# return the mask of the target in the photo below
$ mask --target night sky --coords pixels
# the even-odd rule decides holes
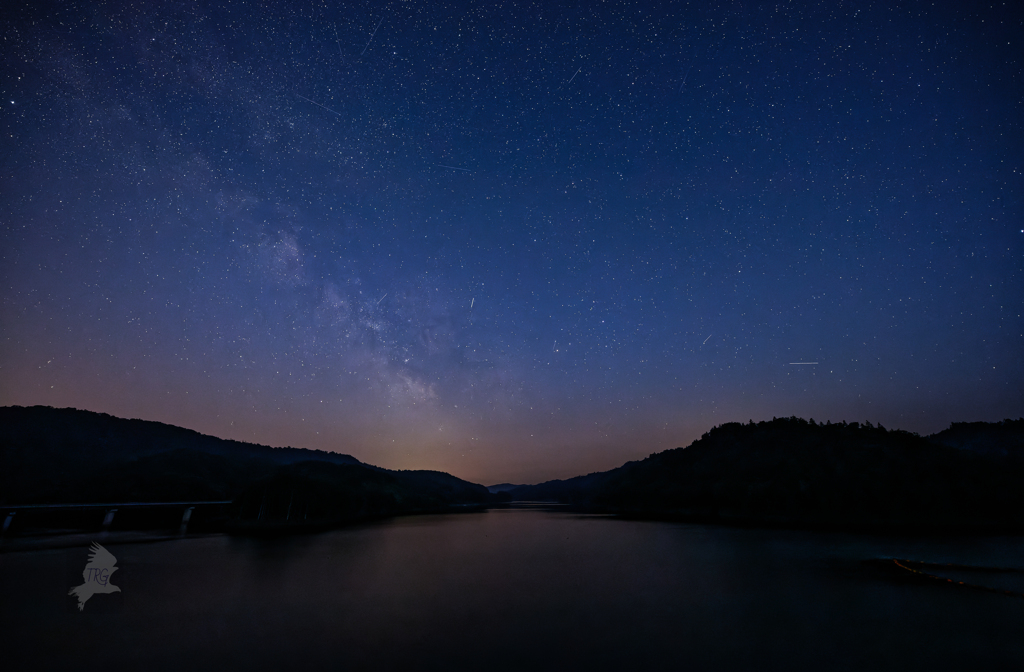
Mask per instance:
[[[335,450],[387,468],[436,468],[476,482],[534,482],[606,469],[690,442],[718,423],[787,416],[865,422],[931,434],[954,422],[1024,415],[1024,158],[1023,11],[1019,3],[805,3],[466,2],[314,3],[107,2],[4,4],[0,85],[0,404],[67,406],[170,423],[229,439]]]

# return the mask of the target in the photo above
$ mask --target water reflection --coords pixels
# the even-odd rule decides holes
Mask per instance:
[[[1024,601],[986,593],[961,593],[901,581],[861,563],[867,557],[903,557],[992,566],[1022,566],[1024,540],[1012,538],[905,539],[616,520],[548,511],[508,509],[469,514],[404,518],[312,536],[270,540],[217,537],[110,547],[118,559],[124,607],[115,613],[72,613],[65,609],[67,550],[0,554],[0,589],[4,598],[0,630],[8,662],[56,669],[187,668],[442,669],[816,669],[979,668],[1024,664],[1019,624],[1024,623]]]

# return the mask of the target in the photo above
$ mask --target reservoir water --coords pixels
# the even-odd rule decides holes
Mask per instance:
[[[1024,569],[1024,537],[908,537],[732,528],[690,524],[632,521],[541,510],[511,509],[468,514],[408,517],[314,535],[271,540],[210,536],[158,543],[107,544],[119,567],[113,578],[121,593],[93,596],[80,613],[66,592],[81,581],[87,548],[0,552],[0,664],[4,669],[203,670],[225,669],[606,670],[903,670],[1024,669],[1024,599],[909,578],[863,560],[885,557]],[[992,577],[1021,591],[1019,572]]]

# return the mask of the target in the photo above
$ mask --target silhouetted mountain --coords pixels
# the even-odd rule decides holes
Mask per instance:
[[[1000,432],[1012,432],[1017,424],[995,429],[984,423],[952,426],[953,435],[962,445],[985,446],[980,450],[964,450],[943,445],[940,434],[933,440],[910,433],[855,423],[822,425],[794,418],[744,425],[732,422],[715,428],[688,447],[665,451],[610,471],[518,488],[510,492],[516,500],[553,500],[593,510],[743,523],[830,526],[881,526],[1024,528],[1024,489],[1020,488],[1024,471],[1011,446],[1000,450]]]
[[[402,513],[446,511],[510,500],[558,501],[589,510],[748,524],[840,526],[896,526],[1024,529],[1024,420],[989,423],[957,423],[930,437],[859,424],[818,424],[795,418],[716,427],[688,447],[665,451],[606,472],[528,486],[501,484],[487,488],[435,471],[390,471],[360,462],[351,456],[304,449],[270,447],[215,438],[174,426],[70,409],[0,407],[0,505],[111,502],[233,501],[234,527],[254,531],[302,529]]]
[[[507,492],[518,488],[523,486],[521,485],[506,483],[502,483],[489,486],[486,486],[488,490],[492,493]]]
[[[964,449],[986,456],[1007,458],[1012,461],[1019,462],[1024,461],[1024,419],[1012,420],[1007,419],[996,423],[975,422],[969,423],[952,423],[948,429],[929,436],[929,440],[947,446]]]
[[[194,498],[228,499],[248,484],[271,473],[275,467],[300,461],[315,460],[337,464],[362,464],[349,455],[294,448],[277,448],[217,438],[164,423],[116,418],[106,414],[70,409],[13,406],[0,408],[0,503],[27,503],[121,501],[134,498],[143,501],[164,501]]]
[[[278,468],[272,476],[251,486],[235,499],[233,521],[230,526],[233,530],[277,532],[298,528],[330,526],[391,515],[449,511],[488,504],[493,498],[484,487],[466,482],[444,473],[428,471],[391,472],[370,469],[363,465],[332,464],[311,461],[297,463]]]
[[[302,507],[304,521],[312,514],[319,525],[369,517],[471,506],[497,500],[486,488],[437,471],[391,471],[363,463],[348,455],[296,448],[278,448],[221,439],[163,423],[122,419],[96,412],[38,407],[0,407],[0,501],[1,505],[235,500],[234,513],[243,521],[252,513],[251,503],[258,498],[261,504],[252,521],[298,523],[281,504],[285,497]]]

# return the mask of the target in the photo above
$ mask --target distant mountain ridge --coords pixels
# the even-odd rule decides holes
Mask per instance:
[[[509,483],[502,483],[498,484],[487,486],[488,490],[492,493],[507,492],[523,486]]]
[[[1007,419],[996,423],[976,422],[951,423],[950,427],[926,438],[933,442],[952,447],[966,449],[979,454],[990,456],[1012,457],[1016,459],[1024,459],[1024,419],[1012,420]]]
[[[712,429],[688,447],[664,451],[604,472],[516,488],[509,492],[514,500],[554,501],[588,510],[638,515],[759,525],[769,524],[811,526],[1024,529],[1024,441],[1024,420],[1007,420],[1000,423],[954,423],[949,429],[929,437],[860,423],[820,424],[792,417],[751,424],[728,423]]]

